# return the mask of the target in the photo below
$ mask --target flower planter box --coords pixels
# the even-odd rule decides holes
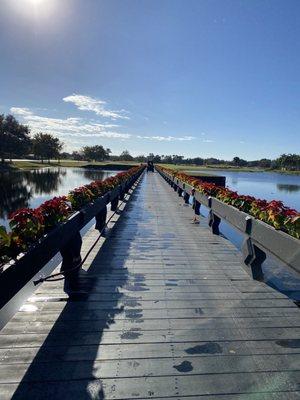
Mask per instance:
[[[295,270],[300,272],[300,243],[299,239],[297,239],[279,230],[277,230],[271,226],[261,221],[252,218],[251,234],[251,238],[256,245],[260,247],[265,251],[269,252],[274,256]]]
[[[7,267],[0,275],[1,298],[0,303],[0,309],[31,279],[40,271],[41,267],[45,265],[59,250],[62,247],[67,244],[74,235],[81,229],[83,222],[82,214],[79,212],[75,212],[67,221],[50,232],[39,241],[13,264]]]
[[[109,192],[109,202],[113,201],[113,200],[119,196],[120,192],[120,186],[115,187],[112,191]]]
[[[203,194],[196,190],[195,193],[195,198],[199,203],[204,205],[205,206],[209,208],[210,206],[210,202],[209,197]]]
[[[289,235],[282,231],[278,230],[262,221],[256,219],[248,214],[241,211],[214,198],[211,199],[212,211],[223,220],[231,224],[235,228],[249,235],[254,243],[255,244],[264,251],[269,252],[278,259],[299,272],[300,272],[300,245],[299,240]]]
[[[181,181],[176,178],[176,183],[179,188],[183,190],[184,190],[185,184]]]
[[[211,208],[214,214],[215,214],[223,220],[227,222],[237,229],[244,233],[246,233],[247,224],[250,224],[247,222],[250,217],[249,215],[228,204],[224,203],[217,199],[212,197],[211,200]]]
[[[193,194],[192,195],[193,188],[192,186],[186,183],[184,185],[184,189],[188,194],[192,196]]]
[[[213,183],[219,186],[225,187],[226,185],[226,178],[225,176],[209,175],[194,175],[188,174],[192,177],[202,182],[206,182]]]
[[[80,211],[83,216],[83,225],[84,225],[90,221],[97,214],[104,208],[109,201],[109,193],[108,193],[96,200],[92,203],[86,206]]]

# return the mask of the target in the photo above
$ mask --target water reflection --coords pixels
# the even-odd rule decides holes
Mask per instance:
[[[26,207],[29,205],[29,200],[31,199],[32,195],[30,188],[28,187],[26,179],[24,179],[24,176],[18,174],[4,173],[0,173],[0,219],[6,219],[8,214],[9,213],[19,208]]]
[[[292,193],[299,192],[300,190],[300,185],[292,184],[277,184],[277,189],[280,191],[288,193]]]
[[[292,175],[273,172],[249,172],[241,171],[219,170],[211,170],[208,174],[215,175],[222,175],[226,177],[226,185],[233,190],[237,191],[242,194],[249,195],[268,200],[282,200],[286,206],[299,210],[300,210],[300,175]],[[201,172],[208,173],[207,169],[198,171]]]
[[[13,171],[0,173],[0,225],[8,226],[7,220],[9,213],[13,212],[18,209],[24,207],[37,207],[45,201],[55,196],[67,194],[70,190],[74,188],[98,179],[104,179],[109,176],[116,174],[116,171],[110,171],[88,170],[77,168],[45,168],[29,171]]]
[[[66,172],[62,170],[54,170],[48,169],[46,170],[42,170],[26,171],[24,175],[26,180],[33,190],[35,194],[48,194],[54,191],[57,191],[59,186],[62,182],[62,177],[66,176]]]
[[[86,169],[82,169],[84,170],[75,170],[74,172],[83,175],[87,179],[91,181],[100,180],[104,179],[107,175],[107,173],[106,171],[96,170]],[[112,174],[114,175],[118,172],[116,172]]]

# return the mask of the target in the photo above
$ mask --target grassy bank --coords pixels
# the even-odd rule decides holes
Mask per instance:
[[[176,165],[172,164],[160,164],[163,166],[174,169],[178,170],[185,171],[202,174],[209,174],[210,172],[224,170],[235,172],[252,172],[250,173],[259,172],[275,172],[285,174],[296,175],[300,175],[300,171],[293,171],[274,169],[268,169],[248,167],[239,167],[224,165],[217,166],[213,165],[198,166],[194,165],[190,165],[180,164]]]
[[[87,166],[92,167],[109,166],[110,168],[114,165],[118,166],[122,165],[126,166],[131,165],[137,165],[141,163],[130,161],[112,161],[94,162],[86,161],[64,160],[59,161],[53,160],[49,163],[47,162],[41,163],[41,161],[20,160],[18,161],[14,161],[10,163],[6,163],[4,167],[0,167],[0,170],[18,169],[27,170],[49,167],[85,167]],[[272,169],[268,169],[248,167],[237,167],[225,165],[221,165],[217,166],[213,165],[207,165],[203,166],[180,164],[176,165],[172,164],[161,164],[159,165],[178,170],[192,172],[193,174],[209,175],[215,171],[225,170],[235,172],[274,172],[293,175],[300,175],[300,171],[289,171]]]
[[[133,162],[121,161],[109,162],[111,161],[97,162],[82,161],[68,160],[61,160],[59,163],[57,160],[53,160],[49,163],[47,162],[41,163],[40,161],[22,160],[20,161],[15,161],[7,164],[8,169],[11,168],[25,170],[38,169],[48,167],[83,167],[88,166],[92,167],[94,166],[101,167],[102,165],[104,169],[106,165],[110,167],[114,165],[120,166],[120,164],[125,166],[132,165],[137,165],[140,163]]]

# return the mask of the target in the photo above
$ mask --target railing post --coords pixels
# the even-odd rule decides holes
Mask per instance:
[[[211,228],[213,234],[219,235],[220,231],[219,230],[219,225],[221,221],[221,219],[215,214],[214,214],[212,210],[210,210],[209,215],[209,221],[208,223]]]
[[[192,189],[192,193],[191,193],[193,197],[193,201],[192,208],[193,209],[196,216],[199,216],[200,215],[200,211],[201,203],[196,200],[195,197],[195,189]]]
[[[186,190],[184,193],[184,200],[185,204],[189,204],[189,200],[190,196],[188,192]]]
[[[95,229],[97,229],[100,233],[104,228],[106,223],[107,211],[107,206],[106,206],[95,216],[96,222]]]
[[[196,200],[194,198],[193,210],[194,208],[195,215],[200,215],[200,211],[201,203],[200,203]]]
[[[116,211],[118,207],[119,197],[119,195],[115,197],[116,198],[112,200],[111,203],[111,211]]]
[[[266,253],[254,244],[250,236],[252,227],[252,217],[246,217],[246,232],[247,236],[244,241],[242,245],[242,250],[243,260],[246,265],[251,268],[252,277],[256,280],[263,280],[263,276],[262,265],[266,258]]]
[[[79,231],[70,239],[67,244],[60,249],[60,252],[62,256],[63,261],[62,259],[61,271],[66,273],[77,266],[81,263],[81,256],[80,251],[81,253],[82,239]],[[79,271],[72,271],[72,276],[77,275],[75,274]]]
[[[119,198],[121,201],[124,200],[125,192],[123,188],[123,184],[122,184],[120,189]]]
[[[127,182],[126,182],[124,190],[124,193],[128,193],[130,188],[130,184]]]
[[[214,215],[212,208],[211,210],[212,204],[212,198],[210,197],[209,196],[208,201],[209,202],[208,206],[210,209],[208,219],[208,224],[211,228],[213,234],[219,235],[220,231],[219,230],[219,225],[221,221],[221,220],[215,213]]]

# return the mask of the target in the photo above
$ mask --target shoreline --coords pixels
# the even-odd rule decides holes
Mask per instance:
[[[40,161],[24,160],[19,161],[12,161],[11,163],[7,163],[3,165],[0,162],[0,172],[5,172],[23,170],[30,170],[53,167],[71,167],[103,169],[112,170],[116,167],[116,170],[127,169],[132,166],[141,164],[134,161],[114,161],[92,162],[86,161],[64,160],[60,160],[60,163],[56,159],[49,163],[47,162],[41,163]],[[274,169],[270,169],[247,167],[216,166],[211,165],[205,166],[200,166],[181,164],[177,165],[173,164],[158,164],[170,168],[183,171],[189,173],[200,173],[209,174],[210,171],[219,171],[261,173],[261,172],[276,173],[286,175],[293,175],[300,176],[300,171]]]
[[[76,167],[81,168],[90,168],[112,170],[114,169],[119,170],[125,170],[130,168],[134,166],[140,165],[140,163],[123,161],[117,162],[108,162],[110,161],[102,162],[96,162],[92,163],[87,161],[63,160],[59,162],[54,160],[49,163],[47,162],[42,163],[39,161],[23,160],[21,161],[12,161],[11,163],[1,164],[0,162],[0,172],[20,171],[33,170],[38,169],[55,167],[72,168]]]
[[[300,170],[295,171],[289,170],[272,169],[268,169],[248,167],[240,167],[222,166],[218,167],[214,166],[192,166],[186,165],[162,164],[158,164],[169,168],[186,172],[189,173],[195,173],[200,172],[206,173],[210,171],[225,171],[239,172],[262,173],[264,172],[271,173],[273,172],[285,175],[300,175]]]

